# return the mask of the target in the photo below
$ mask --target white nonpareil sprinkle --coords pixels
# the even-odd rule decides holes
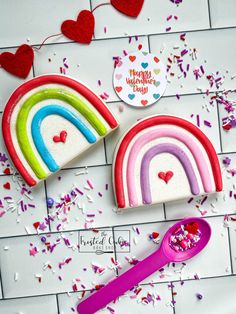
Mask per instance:
[[[14,280],[17,281],[18,281],[19,277],[19,274],[16,272],[14,275]]]

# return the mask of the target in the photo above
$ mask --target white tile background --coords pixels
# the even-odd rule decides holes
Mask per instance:
[[[29,77],[52,72],[59,73],[65,56],[68,60],[69,68],[66,73],[86,83],[98,94],[109,93],[108,106],[117,117],[121,125],[119,129],[80,158],[74,161],[58,174],[39,186],[33,193],[35,207],[18,216],[17,212],[7,212],[0,220],[0,314],[58,313],[63,314],[74,313],[83,289],[82,282],[89,289],[100,283],[105,283],[115,276],[115,272],[109,269],[112,257],[116,257],[123,266],[119,273],[124,272],[129,266],[124,256],[141,259],[153,250],[157,249],[157,245],[148,240],[148,234],[154,231],[159,231],[161,238],[165,231],[175,220],[191,215],[199,216],[204,213],[213,230],[213,235],[208,248],[184,267],[178,264],[165,267],[164,276],[158,271],[141,284],[141,297],[148,293],[157,293],[162,298],[154,306],[141,304],[128,293],[115,304],[110,305],[118,313],[152,313],[183,314],[200,313],[232,314],[236,313],[235,293],[236,276],[236,223],[231,221],[227,228],[224,223],[224,214],[234,215],[236,211],[236,200],[228,195],[230,190],[235,192],[236,176],[230,178],[223,166],[224,191],[217,195],[211,195],[200,207],[201,197],[189,203],[185,200],[177,202],[116,213],[111,184],[111,167],[113,151],[118,140],[125,130],[141,117],[156,113],[168,113],[177,115],[196,123],[196,115],[211,122],[213,128],[208,128],[201,123],[201,128],[209,137],[219,155],[220,163],[227,156],[232,159],[232,168],[236,168],[236,129],[226,132],[221,128],[221,120],[225,115],[225,110],[219,104],[207,112],[204,107],[206,100],[197,88],[207,88],[208,84],[203,78],[197,81],[191,75],[186,79],[172,78],[164,97],[155,105],[142,110],[136,110],[120,102],[112,86],[113,56],[123,56],[123,50],[130,51],[136,50],[141,43],[143,49],[158,53],[163,49],[162,58],[165,63],[174,45],[185,45],[178,40],[181,33],[186,32],[186,45],[198,48],[198,59],[190,62],[195,68],[203,64],[206,72],[210,73],[220,70],[223,75],[228,71],[224,85],[226,89],[235,89],[235,81],[229,78],[236,73],[235,51],[236,47],[236,4],[234,0],[199,0],[185,0],[178,7],[168,0],[145,0],[142,12],[137,19],[129,19],[116,11],[109,5],[95,11],[96,25],[94,39],[88,47],[69,41],[62,36],[51,41],[35,54],[34,66]],[[88,177],[96,184],[94,190],[88,192],[94,199],[94,203],[89,203],[84,195],[81,199],[88,213],[97,213],[92,228],[106,227],[113,232],[114,240],[118,237],[121,230],[129,230],[131,237],[130,252],[120,252],[116,246],[112,252],[101,255],[90,253],[80,253],[60,244],[54,255],[39,254],[34,257],[29,255],[30,242],[41,248],[40,238],[33,226],[34,221],[42,222],[48,214],[53,215],[53,211],[47,208],[45,199],[47,195],[59,200],[59,193],[69,193],[73,185],[83,187]],[[4,51],[14,51],[19,44],[29,41],[30,44],[39,45],[43,39],[49,35],[58,33],[61,21],[68,19],[75,19],[80,9],[90,9],[103,2],[102,0],[60,1],[0,0],[0,53]],[[84,228],[85,216],[73,203],[61,230],[77,246],[79,231]],[[15,78],[0,69],[0,111],[3,107],[10,94],[23,80]],[[12,187],[10,192],[1,188],[0,199],[10,194],[17,200],[20,196],[12,177],[3,175],[0,167],[0,188],[8,180]],[[54,216],[54,221],[50,223],[49,230],[52,234],[50,240],[60,237],[57,227],[63,216],[58,219]],[[93,261],[107,268],[104,275],[99,276],[90,269]],[[73,261],[60,271],[57,265],[59,261],[69,256],[73,257]],[[78,277],[82,280],[78,284],[79,293],[72,292],[73,279]],[[83,166],[88,166],[88,176],[74,176]],[[42,265],[49,260],[55,271],[42,271]],[[166,19],[169,14],[178,15],[178,21]],[[34,276],[38,273],[42,273],[41,284]],[[130,44],[128,36],[141,35],[137,41],[133,36]],[[4,152],[4,146],[0,137],[0,152]],[[135,234],[133,227],[139,227],[140,235]],[[198,292],[204,296],[201,301],[196,298]],[[17,271],[19,277],[17,282],[13,279]],[[63,276],[63,282],[58,281],[58,274]],[[170,306],[173,298],[176,302],[175,307]],[[176,93],[181,94],[180,101],[175,97]],[[203,279],[199,280],[193,279],[196,274]],[[165,33],[168,26],[172,26],[170,32]],[[102,198],[98,197],[98,192],[104,193]],[[149,285],[151,278],[154,282],[153,287]],[[100,313],[110,313],[107,309]],[[110,186],[105,190],[106,182]],[[184,280],[184,284],[180,282],[180,277]],[[98,209],[104,212],[98,214]],[[98,79],[102,84],[98,86]]]

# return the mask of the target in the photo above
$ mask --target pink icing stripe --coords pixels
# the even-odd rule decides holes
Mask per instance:
[[[144,134],[137,139],[132,147],[128,158],[126,174],[127,176],[127,185],[129,204],[132,207],[138,206],[138,200],[135,185],[135,164],[139,153],[143,146],[151,141],[156,139],[160,137],[171,137],[181,141],[186,145],[191,152],[196,162],[202,181],[204,189],[206,193],[213,191],[211,180],[209,180],[210,174],[206,161],[202,152],[199,147],[188,134],[176,129],[175,130],[171,130],[167,128],[152,130]]]

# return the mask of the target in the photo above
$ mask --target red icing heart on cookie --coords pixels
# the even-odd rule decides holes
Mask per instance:
[[[9,52],[5,52],[0,55],[0,64],[3,69],[15,76],[22,78],[26,78],[28,75],[31,69],[33,63],[34,55],[33,49],[28,45],[24,44],[19,47],[15,53],[15,54]]]
[[[77,18],[77,21],[72,20],[68,20],[64,21],[61,25],[61,31],[63,35],[70,39],[80,43],[88,44],[91,42],[94,31],[95,22],[93,14],[90,11],[86,10],[82,10],[79,14]]]
[[[159,172],[158,175],[159,178],[166,182],[166,185],[173,176],[175,174],[171,171],[168,171],[166,172]]]
[[[67,134],[68,133],[64,130],[62,131],[61,131],[59,136],[57,135],[54,136],[53,139],[54,142],[57,143],[61,142],[64,143],[66,142]]]
[[[144,1],[145,0],[111,0],[111,3],[113,7],[122,13],[131,17],[137,17],[139,14],[142,8]]]

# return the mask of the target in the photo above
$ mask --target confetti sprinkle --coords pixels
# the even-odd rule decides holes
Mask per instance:
[[[174,231],[170,238],[170,240],[169,244],[171,248],[177,252],[184,251],[191,249],[196,246],[196,244],[200,241],[201,237],[201,231],[200,231],[197,223],[192,223],[190,224],[182,225],[177,229]]]

